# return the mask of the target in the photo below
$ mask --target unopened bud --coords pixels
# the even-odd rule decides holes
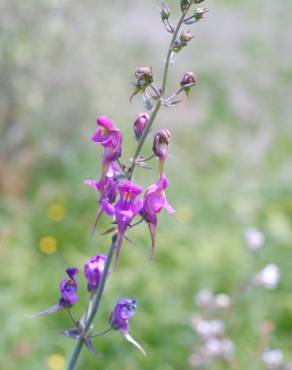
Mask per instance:
[[[136,139],[139,140],[143,134],[144,131],[147,126],[149,121],[149,117],[148,113],[144,112],[142,113],[140,113],[134,122],[133,126]]]
[[[153,152],[158,158],[160,162],[160,173],[164,172],[163,171],[164,162],[165,162],[168,152],[168,146],[170,142],[170,140],[171,134],[169,130],[165,129],[161,129],[155,134],[153,142],[153,146],[152,148]]]
[[[180,37],[180,41],[183,43],[187,44],[193,37],[193,35],[189,32],[191,31],[185,31],[181,33]]]
[[[135,76],[137,80],[137,81],[144,82],[148,84],[151,84],[153,81],[152,68],[150,67],[139,67],[135,72]]]
[[[181,11],[184,12],[187,10],[192,1],[190,0],[181,0],[180,3],[181,7]]]
[[[182,87],[187,95],[189,95],[190,89],[192,86],[197,84],[197,75],[192,72],[189,72],[185,73],[180,83],[181,87]]]
[[[206,13],[208,12],[208,8],[198,8],[195,10],[194,17],[196,21],[198,21],[203,18],[204,18]]]
[[[161,11],[160,9],[160,13],[162,21],[168,20],[168,19],[170,15],[170,11],[168,7],[164,2],[162,5]]]

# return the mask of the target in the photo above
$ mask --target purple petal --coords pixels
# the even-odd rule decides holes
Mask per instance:
[[[62,308],[63,310],[63,306],[59,304],[57,304],[47,309],[36,314],[30,315],[30,317],[37,317],[44,316],[50,314],[55,313],[61,310]]]

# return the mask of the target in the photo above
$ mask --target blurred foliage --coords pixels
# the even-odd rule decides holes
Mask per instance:
[[[79,368],[175,370],[188,368],[188,358],[196,338],[190,327],[190,316],[194,310],[193,295],[198,289],[206,287],[231,294],[247,275],[272,261],[280,266],[282,277],[279,287],[274,292],[254,291],[241,298],[230,319],[230,334],[235,342],[239,368],[262,369],[261,361],[253,361],[262,320],[275,321],[275,330],[270,346],[283,348],[286,358],[292,360],[291,336],[292,324],[291,266],[292,214],[292,160],[291,91],[292,71],[290,57],[292,50],[290,17],[292,6],[290,0],[228,1],[209,0],[207,6],[211,8],[208,19],[195,26],[193,43],[177,58],[175,68],[171,68],[169,91],[174,90],[184,71],[193,70],[199,75],[199,84],[188,99],[175,109],[161,111],[157,123],[159,127],[169,127],[173,133],[172,158],[168,160],[167,169],[171,183],[167,198],[177,211],[174,217],[161,214],[158,237],[158,247],[155,263],[149,262],[150,246],[146,225],[141,225],[130,234],[136,245],[124,243],[119,270],[111,274],[97,324],[99,328],[105,327],[111,308],[118,297],[135,296],[140,304],[131,323],[131,332],[149,353],[145,359],[116,333],[95,339],[96,348],[104,355],[99,360],[84,352]],[[0,4],[0,209],[1,307],[0,367],[6,370],[61,370],[75,343],[56,334],[71,325],[64,313],[40,319],[28,319],[25,314],[39,311],[55,303],[58,297],[57,286],[67,266],[75,265],[82,269],[83,262],[91,255],[107,251],[108,238],[99,233],[91,240],[90,233],[96,206],[95,194],[82,184],[83,178],[99,176],[100,150],[88,140],[95,127],[96,116],[102,113],[112,117],[125,133],[124,159],[129,158],[135,147],[131,127],[137,112],[144,109],[139,97],[129,104],[134,69],[140,65],[152,65],[155,77],[159,81],[169,37],[160,23],[158,10],[159,1],[139,2],[133,0],[104,2],[68,0],[25,1],[3,0]],[[242,235],[248,226],[259,227],[266,235],[265,247],[256,261],[247,254]],[[136,179],[146,185],[155,181],[156,172],[137,169]],[[76,316],[81,313],[87,298],[85,283],[80,279],[80,303],[74,310]],[[177,1],[171,0],[170,5],[177,16]],[[99,230],[105,230],[108,221],[104,217]],[[151,148],[149,139],[145,152]]]

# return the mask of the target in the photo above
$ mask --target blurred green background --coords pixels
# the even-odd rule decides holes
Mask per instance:
[[[190,316],[195,310],[193,295],[201,288],[210,287],[216,292],[232,294],[243,279],[269,262],[277,263],[281,270],[281,282],[275,291],[253,290],[240,299],[228,322],[227,334],[235,341],[237,365],[215,364],[209,369],[263,369],[260,358],[254,352],[259,340],[259,327],[264,320],[272,320],[276,326],[269,346],[283,349],[286,360],[292,360],[292,186],[292,130],[291,119],[292,73],[291,60],[292,50],[291,1],[257,0],[210,0],[205,3],[211,10],[207,18],[191,28],[195,36],[190,45],[180,53],[170,71],[168,91],[174,90],[184,72],[191,70],[198,74],[199,84],[179,106],[160,111],[156,127],[168,127],[172,133],[171,157],[166,166],[171,185],[167,192],[169,201],[177,211],[174,216],[160,215],[156,259],[149,262],[150,244],[147,227],[142,224],[129,234],[136,244],[124,243],[118,271],[111,274],[96,327],[102,329],[117,298],[124,296],[136,297],[139,303],[136,314],[131,321],[131,333],[144,347],[148,355],[144,357],[115,332],[95,340],[96,349],[104,354],[99,360],[84,351],[79,365],[80,369],[174,370],[189,369],[188,358],[197,339],[190,326]],[[0,0],[0,7],[0,260],[0,323],[0,368],[7,370],[61,370],[74,345],[73,341],[56,333],[71,326],[64,312],[49,317],[33,319],[24,316],[52,306],[58,298],[58,285],[67,266],[81,267],[89,256],[106,252],[109,238],[100,234],[108,225],[105,216],[94,239],[89,236],[96,208],[96,194],[82,183],[84,178],[97,178],[100,174],[100,148],[90,142],[97,115],[104,114],[112,117],[125,135],[124,160],[128,161],[134,150],[132,123],[138,112],[144,110],[140,97],[129,103],[134,70],[139,65],[152,65],[158,86],[170,36],[161,25],[158,9],[160,1],[113,0],[108,2],[67,0]],[[266,242],[257,260],[247,252],[243,237],[244,231],[252,225],[266,234]],[[135,180],[148,185],[157,179],[156,167],[154,172],[137,169]],[[73,311],[77,315],[81,314],[87,298],[85,282],[80,278],[80,302]],[[169,2],[175,19],[179,14],[178,0]],[[149,153],[152,142],[148,140],[144,153]]]

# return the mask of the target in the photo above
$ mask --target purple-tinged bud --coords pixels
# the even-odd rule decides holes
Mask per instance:
[[[193,86],[197,84],[197,75],[192,72],[188,72],[186,73],[185,73],[180,83],[181,87],[183,88],[187,96],[188,94],[189,96],[190,88]]]
[[[190,31],[185,31],[181,33],[180,37],[180,41],[186,45],[194,36],[192,35]]]
[[[161,129],[154,135],[153,145],[152,149],[154,154],[157,156],[160,161],[165,161],[167,156],[168,150],[168,146],[170,142],[170,140],[171,134],[169,130],[165,129]]]
[[[168,20],[168,19],[170,15],[170,10],[166,4],[164,3],[163,2],[161,9],[160,8],[160,13],[162,21]]]
[[[136,300],[134,299],[123,298],[118,300],[111,314],[109,321],[109,323],[114,330],[117,330],[123,333],[127,333],[128,331],[129,324],[128,322],[130,318],[134,315],[137,304],[136,305]]]
[[[149,121],[149,117],[148,113],[144,112],[142,113],[140,113],[134,122],[133,126],[135,134],[136,139],[139,140],[143,134],[144,131],[147,126]]]
[[[91,292],[96,291],[98,288],[101,277],[104,270],[105,265],[106,261],[106,256],[102,255],[98,255],[98,256],[91,257],[84,265],[84,275],[87,280],[88,285],[87,283],[88,291]]]
[[[135,76],[136,80],[134,84],[135,88],[134,92],[130,98],[130,101],[136,94],[140,93],[144,93],[147,87],[153,82],[153,78],[152,69],[151,67],[146,66],[144,67],[139,67],[135,72]]]

